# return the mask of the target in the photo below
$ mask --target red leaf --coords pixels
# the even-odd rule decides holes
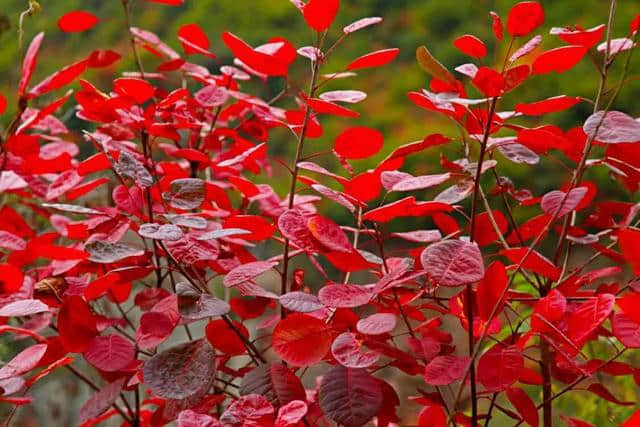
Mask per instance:
[[[636,292],[631,292],[626,294],[621,298],[617,299],[617,305],[620,307],[624,314],[638,324],[640,321],[640,313],[637,309],[640,302],[640,294]]]
[[[347,70],[352,71],[364,68],[379,67],[387,64],[394,60],[399,53],[399,48],[390,48],[369,53],[353,60],[347,67]]]
[[[470,357],[460,357],[452,355],[445,355],[443,356],[438,356],[429,362],[424,371],[424,378],[426,383],[433,386],[448,385],[463,378],[469,366]]]
[[[496,39],[498,40],[502,40],[503,38],[503,24],[501,19],[498,14],[494,12],[490,12],[490,15],[492,19],[492,30]]]
[[[561,95],[542,100],[537,102],[529,103],[521,103],[517,104],[515,110],[520,113],[527,115],[536,116],[565,110],[581,102],[581,99],[576,97],[570,97],[565,95]]]
[[[488,67],[483,66],[479,68],[471,82],[487,97],[495,97],[500,95],[505,90],[505,81],[502,74]]]
[[[7,105],[7,101],[5,97],[1,93],[0,95],[0,115],[1,115],[6,111]]]
[[[473,239],[479,246],[485,246],[495,242],[499,237],[495,230],[488,212],[484,212],[475,216],[475,220],[476,222]],[[492,213],[493,218],[501,235],[505,235],[509,227],[508,221],[500,211],[494,210]]]
[[[202,339],[172,347],[162,352],[158,353],[147,361],[144,366],[144,381],[155,395],[168,399],[184,399],[207,391],[214,379],[215,367],[215,353],[207,341]]]
[[[507,397],[511,403],[516,409],[526,423],[533,427],[538,427],[538,412],[535,404],[525,391],[519,388],[510,388],[506,390]]]
[[[294,425],[298,425],[300,421],[304,418],[308,411],[308,407],[306,403],[302,400],[296,400],[290,402],[282,407],[278,410],[278,414],[273,427],[288,427]]]
[[[436,186],[448,181],[451,177],[451,173],[444,173],[442,174],[424,175],[415,177],[407,174],[408,176],[402,178],[397,182],[392,185],[389,191],[413,191],[420,190]],[[383,172],[382,176],[384,180],[385,174],[393,173],[394,172]]]
[[[115,51],[109,50],[93,50],[88,59],[88,67],[93,68],[105,68],[113,64],[121,59],[121,55]]]
[[[257,367],[246,374],[242,379],[240,390],[241,395],[257,394],[266,397],[274,407],[279,407],[296,400],[306,400],[305,390],[299,378],[288,368],[282,364],[277,363],[275,364],[265,364]]]
[[[575,66],[584,56],[587,53],[588,49],[582,46],[565,46],[546,51],[538,56],[533,63],[532,68],[532,74],[546,74],[551,72],[562,73],[567,71]]]
[[[536,1],[523,1],[512,7],[508,14],[506,27],[509,34],[515,37],[524,36],[532,32],[544,22],[545,14],[542,6]]]
[[[568,144],[567,140],[559,130],[552,126],[543,126],[538,128],[528,129],[522,129],[518,131],[517,141],[524,145],[528,148],[539,154],[545,153],[552,149],[560,149]]]
[[[88,65],[88,60],[83,60],[67,66],[51,75],[37,85],[29,91],[28,95],[30,98],[37,97],[70,84],[72,82],[82,74],[86,69]]]
[[[108,156],[104,153],[98,153],[91,156],[79,163],[77,170],[79,175],[84,176],[96,172],[112,168]]]
[[[418,421],[420,427],[446,427],[448,423],[448,418],[447,414],[444,408],[440,405],[436,405],[430,404],[422,409],[419,415]]]
[[[558,280],[561,273],[560,268],[556,267],[553,263],[536,251],[531,251],[527,256],[528,248],[524,247],[505,249],[500,251],[500,254],[507,257],[511,261],[517,264],[521,264],[522,268],[530,270],[554,281]],[[527,255],[525,260],[525,255]]]
[[[362,285],[342,284],[325,285],[319,292],[318,295],[320,302],[327,306],[337,308],[354,308],[368,303],[373,296],[372,290]]]
[[[253,241],[260,241],[265,240],[271,237],[275,230],[275,226],[261,216],[253,215],[235,215],[226,219],[223,224],[223,229],[240,229],[248,231],[250,233],[238,236],[244,240]]]
[[[273,268],[274,264],[272,262],[264,261],[257,261],[244,264],[239,266],[227,273],[223,280],[224,287],[232,287],[251,280],[256,277]]]
[[[556,289],[554,289],[546,296],[538,301],[535,306],[531,319],[531,330],[542,333],[548,333],[553,330],[548,324],[549,323],[553,324],[561,320],[565,315],[567,304],[565,297]]]
[[[94,337],[98,335],[96,319],[90,309],[88,304],[80,296],[69,296],[64,300],[58,316],[58,330],[63,346],[70,352],[83,352],[87,350]]]
[[[363,159],[371,156],[379,152],[383,145],[384,141],[383,135],[378,131],[374,129],[361,126],[347,129],[340,134],[336,139],[334,143],[334,150],[341,156],[347,159]]]
[[[356,21],[343,28],[343,32],[346,34],[350,34],[354,32],[373,25],[380,23],[383,19],[380,17],[366,17],[368,18],[363,18]]]
[[[67,200],[71,201],[76,199],[84,195],[89,193],[98,187],[111,181],[106,177],[102,177],[77,186],[67,192],[66,196]]]
[[[120,395],[124,385],[126,378],[122,378],[107,384],[101,389],[90,397],[79,410],[78,423],[81,424],[91,420],[99,416],[110,408]]]
[[[604,33],[606,26],[602,24],[590,29],[584,30],[580,29],[572,30],[565,28],[552,28],[550,34],[558,35],[562,40],[571,45],[580,45],[589,49],[597,44],[601,39]]]
[[[310,366],[322,360],[325,356],[330,348],[332,337],[331,330],[325,322],[314,317],[304,314],[294,313],[279,322],[274,329],[272,337],[272,344],[275,351],[283,360],[295,366]]]
[[[314,215],[307,220],[307,227],[314,238],[324,247],[331,251],[342,252],[351,252],[353,248],[349,240],[344,232],[339,225],[324,216],[318,215]]]
[[[356,326],[358,331],[363,334],[370,335],[379,335],[389,333],[396,327],[396,315],[389,313],[376,313],[359,320]]]
[[[44,35],[44,31],[36,35],[31,42],[26,52],[22,66],[22,73],[18,88],[18,96],[21,97],[24,95],[37,63],[37,57]]]
[[[221,319],[208,322],[205,330],[207,339],[214,348],[230,356],[245,354],[246,349],[243,341],[226,321]],[[249,339],[249,333],[245,326],[232,320],[233,327],[243,336],[247,339]]]
[[[371,350],[368,351],[363,348],[363,342],[357,338],[356,334],[349,332],[344,332],[335,338],[331,347],[332,356],[343,366],[350,368],[366,368],[376,363],[380,356],[380,354]]]
[[[620,425],[620,427],[635,427],[639,425],[640,425],[640,410],[636,410],[635,412]]]
[[[354,104],[363,101],[368,95],[364,92],[356,90],[337,90],[333,91],[325,92],[319,95],[319,99],[329,102],[342,102]]]
[[[116,93],[124,97],[132,98],[136,103],[141,104],[150,99],[154,93],[154,88],[150,83],[144,80],[136,78],[119,78],[113,81],[113,88]]]
[[[501,312],[504,302],[505,290],[509,281],[505,267],[500,261],[494,261],[487,269],[483,278],[479,283],[477,287],[477,302],[480,318],[485,321],[489,321],[491,313],[497,314]]]
[[[231,50],[235,57],[252,69],[258,72],[271,76],[286,76],[288,73],[288,66],[289,64],[271,55],[257,51],[250,46],[241,39],[229,32],[225,32],[222,36],[224,44]]]
[[[6,263],[0,263],[0,294],[9,294],[14,293],[20,290],[24,281],[24,277],[21,270],[10,264]]]
[[[173,6],[179,6],[183,4],[185,0],[146,0],[148,1],[156,3],[168,5]]]
[[[469,56],[480,59],[487,55],[487,51],[486,46],[480,39],[475,36],[466,34],[455,39],[454,42],[454,46],[460,50],[463,53]]]
[[[198,24],[193,23],[191,24],[186,24],[181,26],[178,31],[178,37],[182,44],[184,50],[187,55],[196,54],[201,54],[214,59],[216,57],[207,50],[210,48],[210,43],[209,39],[202,29]]]
[[[47,348],[47,344],[35,344],[23,350],[0,368],[0,381],[13,377],[19,376],[30,371],[36,367],[46,352]]]
[[[478,381],[489,391],[500,391],[509,387],[519,379],[524,366],[524,359],[522,354],[518,348],[514,345],[510,346],[504,346],[501,344],[496,344],[480,357],[477,368],[477,373]]]
[[[41,301],[36,299],[25,299],[23,300],[15,301],[1,307],[0,310],[0,317],[14,317],[27,316],[40,313],[47,312],[49,311],[49,307]]]
[[[591,383],[587,388],[587,390],[604,399],[611,402],[621,406],[632,406],[637,403],[634,401],[622,401],[617,398],[606,388],[602,384],[598,383]]]
[[[607,144],[640,142],[640,123],[633,118],[626,114],[618,111],[598,111],[590,116],[583,125],[583,129],[587,136],[591,137],[598,141]]]
[[[334,103],[320,99],[314,98],[307,98],[306,101],[309,107],[317,113],[320,114],[326,114],[345,117],[359,117],[360,114],[347,108],[346,108]]]
[[[141,349],[146,350],[154,348],[164,341],[170,336],[176,325],[176,322],[173,322],[170,317],[163,313],[154,311],[150,311],[142,315],[139,321],[139,326],[136,332],[136,342]]]
[[[344,183],[344,189],[347,194],[365,203],[377,198],[380,194],[381,190],[380,175],[374,171],[367,171],[355,176],[349,181]]]
[[[574,187],[568,194],[565,192],[556,190],[547,193],[542,197],[540,205],[543,211],[548,214],[557,218],[561,218],[576,209],[584,198],[588,191],[588,187]]]
[[[629,228],[625,228],[618,231],[618,244],[625,259],[630,265],[635,275],[640,277],[640,230]]]
[[[410,196],[403,199],[390,203],[378,208],[369,211],[364,214],[363,219],[376,222],[388,222],[398,217],[415,216],[426,215],[438,212],[449,212],[453,209],[449,204],[438,202],[424,202],[417,204],[414,196]]]
[[[364,425],[376,415],[382,403],[383,396],[379,383],[364,369],[355,369],[336,366],[329,369],[323,376],[319,392],[319,402],[325,414],[335,422],[346,427],[359,427]]]
[[[632,348],[640,348],[640,324],[630,318],[630,317],[623,313],[615,313],[612,318],[612,330],[614,335],[625,347]]]
[[[609,316],[612,311],[615,301],[615,296],[610,294],[601,294],[594,298],[583,303],[569,316],[568,323],[568,336],[572,341],[580,346],[586,338],[602,324]]]
[[[463,240],[449,240],[430,245],[421,253],[421,262],[423,267],[427,272],[430,278],[437,284],[443,286],[460,286],[476,282],[482,279],[484,275],[484,268],[482,256],[476,244],[462,241]]]
[[[108,335],[95,337],[88,345],[87,349],[83,354],[85,358],[90,364],[96,368],[106,372],[114,372],[119,371],[128,366],[135,358],[135,348],[131,342],[117,334],[110,334]]]
[[[308,252],[314,252],[319,250],[319,247],[307,226],[306,218],[296,209],[290,209],[283,212],[278,219],[278,227],[282,235],[289,240],[296,246]]]
[[[81,32],[89,30],[97,24],[99,20],[94,14],[86,11],[79,10],[75,11],[69,12],[64,15],[58,20],[57,24],[61,31],[66,32]]]
[[[307,4],[304,6],[303,11],[304,18],[308,25],[313,29],[320,32],[329,28],[333,22],[338,12],[340,5],[340,0],[309,0]]]
[[[282,306],[289,310],[304,313],[308,313],[322,309],[324,306],[315,295],[303,292],[296,291],[294,292],[290,292],[280,296],[279,300]]]

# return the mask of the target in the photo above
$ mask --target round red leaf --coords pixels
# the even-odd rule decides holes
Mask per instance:
[[[482,58],[487,55],[487,50],[485,45],[480,39],[475,36],[467,34],[459,37],[454,40],[454,46],[462,52],[467,55],[478,59]]]
[[[334,145],[334,150],[341,156],[347,159],[363,159],[371,156],[379,152],[383,145],[384,139],[383,135],[379,131],[367,127],[361,126],[347,129],[340,134],[336,139]]]
[[[318,215],[314,215],[308,219],[307,226],[310,232],[316,240],[326,248],[333,251],[342,252],[350,252],[353,248],[349,240],[344,232],[339,225],[324,216]]]
[[[205,332],[208,341],[215,349],[219,350],[228,355],[240,355],[245,353],[245,346],[243,341],[223,318],[209,322],[206,327]],[[250,335],[248,330],[241,324],[239,322],[233,321],[233,326],[243,336],[248,340]]]
[[[317,31],[323,31],[330,27],[338,12],[340,4],[339,0],[309,0],[303,9],[303,13],[305,20],[310,27]]]
[[[391,313],[376,313],[358,321],[357,325],[357,330],[361,333],[368,335],[378,335],[391,332],[396,327],[396,316]]]
[[[296,366],[309,366],[318,362],[324,358],[330,348],[332,336],[329,326],[321,320],[306,314],[293,313],[279,322],[273,331],[272,342],[275,352],[285,361]]]
[[[469,284],[481,280],[484,275],[484,268],[482,256],[476,244],[462,241],[463,240],[449,240],[430,245],[422,252],[421,259],[422,265],[434,282],[443,286],[459,286]]]
[[[87,349],[84,353],[84,357],[90,364],[96,368],[106,372],[115,372],[124,368],[134,360],[135,356],[135,348],[131,342],[117,334],[110,334],[108,335],[95,337],[89,344]]]
[[[544,21],[545,16],[543,8],[537,1],[523,1],[513,6],[509,12],[507,19],[506,27],[509,34],[515,37],[527,35],[541,25]]]
[[[78,10],[67,13],[60,18],[57,23],[58,27],[64,32],[82,32],[90,29],[98,23],[99,19],[90,12]]]
[[[498,344],[487,351],[479,360],[477,368],[478,375],[478,380],[488,391],[499,391],[508,388],[518,380],[524,367],[524,359],[520,350],[515,346],[505,346]]]
[[[22,273],[19,269],[12,265],[7,263],[0,263],[0,294],[8,294],[17,292],[21,288],[23,283],[24,277]]]

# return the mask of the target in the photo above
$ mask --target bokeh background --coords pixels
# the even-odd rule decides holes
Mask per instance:
[[[453,39],[464,33],[474,34],[484,40],[491,52],[485,61],[493,61],[494,55],[504,55],[508,42],[496,47],[488,11],[495,10],[504,19],[514,0],[342,0],[341,9],[331,34],[334,39],[340,34],[340,28],[362,17],[383,16],[383,23],[354,34],[338,49],[323,72],[339,71],[354,58],[370,51],[391,47],[400,47],[399,57],[388,67],[363,71],[356,77],[332,82],[326,89],[358,89],[368,93],[368,99],[354,108],[363,114],[357,124],[378,128],[386,135],[385,147],[378,156],[355,163],[355,170],[361,171],[374,166],[398,145],[421,139],[427,134],[440,132],[454,137],[458,132],[451,124],[414,106],[407,98],[407,92],[428,86],[428,78],[415,63],[414,53],[417,46],[424,44],[450,69],[470,60],[453,47]],[[15,108],[14,92],[19,78],[21,57],[25,47],[36,33],[44,30],[46,34],[33,82],[38,81],[63,66],[85,57],[94,49],[111,48],[124,56],[114,72],[134,70],[120,0],[40,0],[40,11],[23,19],[23,47],[19,42],[19,14],[28,8],[29,0],[0,0],[0,90],[9,100],[9,111],[0,118],[0,127],[5,127]],[[287,0],[186,0],[182,7],[170,7],[142,0],[134,0],[133,25],[155,32],[176,50],[182,51],[176,33],[181,24],[197,22],[209,35],[217,59],[191,58],[196,62],[213,70],[232,61],[231,54],[221,42],[220,33],[229,30],[255,46],[274,36],[284,36],[297,47],[311,44],[311,35],[297,9]],[[20,425],[71,425],[71,417],[87,396],[85,387],[63,374],[58,374],[36,389],[38,405],[21,411]],[[571,71],[561,75],[535,76],[511,94],[504,104],[534,101],[560,94],[593,98],[597,89],[598,75],[593,63],[587,58]],[[587,28],[606,22],[609,0],[542,0],[546,12],[545,33],[551,26],[578,25]],[[565,413],[589,420],[597,426],[616,425],[632,410],[622,410],[585,391],[561,398],[558,403]],[[512,177],[517,184],[530,187],[537,194],[557,188],[568,176],[555,162],[544,162],[532,169],[503,163],[501,172]],[[64,34],[57,28],[56,22],[64,13],[76,9],[89,10],[102,20],[93,30],[79,34]],[[582,103],[568,111],[545,117],[545,121],[560,125],[565,129],[580,125],[593,108],[587,103]],[[588,178],[600,181],[601,195],[622,200],[638,200],[637,196],[628,193],[602,170],[589,171]],[[625,37],[631,17],[640,12],[640,0],[619,0],[613,37]],[[639,116],[640,83],[633,81],[623,90],[614,108]],[[318,151],[329,148],[334,136],[351,123],[341,119],[325,120],[325,136],[308,144],[309,150]],[[404,168],[416,175],[439,171],[438,152],[409,159]],[[275,131],[268,148],[274,154],[290,159],[294,149],[294,141],[286,131]],[[637,390],[632,381],[611,379],[607,384],[621,400],[637,401]],[[286,194],[289,181],[282,168],[274,167],[273,176],[256,178],[269,181],[281,195]],[[85,77],[103,90],[109,90],[114,69],[89,72]],[[60,115],[71,129],[79,130],[88,126],[74,117],[74,106],[70,101]],[[267,98],[281,90],[281,82],[271,80],[255,89]],[[300,58],[296,64],[297,85],[306,86],[307,61]],[[351,221],[343,209],[322,205],[334,218],[343,223]],[[0,341],[0,360],[5,360],[15,352],[15,345]],[[158,60],[144,51],[143,61],[148,72],[158,65]],[[559,47],[559,39],[548,35],[541,48]],[[520,219],[530,216],[528,209],[517,209],[516,214]],[[454,160],[459,152],[449,147],[444,153]],[[338,170],[340,165],[322,159],[322,165]],[[640,358],[633,353],[628,359],[640,367]],[[631,65],[637,76],[639,54]],[[159,83],[175,87],[176,80]],[[571,161],[561,156],[561,161],[571,165]],[[528,120],[531,127],[540,123]],[[504,425],[512,424],[505,417]]]

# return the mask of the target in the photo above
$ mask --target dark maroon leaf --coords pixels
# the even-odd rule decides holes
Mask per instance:
[[[279,407],[295,400],[306,400],[305,390],[297,376],[288,368],[282,364],[264,364],[254,369],[245,375],[242,380],[240,390],[241,395],[256,394],[262,395],[268,399],[274,407]]]
[[[354,369],[341,366],[334,366],[324,374],[320,388],[319,403],[325,414],[334,421],[346,427],[359,427],[364,425],[376,415],[382,403],[382,393],[379,383],[364,369]]]
[[[185,399],[206,388],[213,380],[215,369],[215,354],[207,340],[198,340],[175,346],[157,354],[146,362],[144,366],[144,376],[145,382],[156,395],[169,399]]]

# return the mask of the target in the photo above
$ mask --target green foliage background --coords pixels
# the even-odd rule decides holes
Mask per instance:
[[[421,110],[408,101],[406,93],[428,85],[427,76],[416,66],[414,54],[416,46],[424,44],[450,69],[469,60],[453,47],[453,38],[465,33],[474,34],[486,42],[492,55],[504,56],[508,41],[496,49],[488,13],[492,9],[505,18],[514,0],[343,0],[340,13],[330,35],[335,39],[343,26],[364,16],[383,16],[384,23],[352,35],[335,54],[322,72],[339,71],[354,58],[373,50],[399,46],[401,53],[392,65],[378,69],[362,71],[358,77],[337,81],[328,85],[327,89],[361,89],[369,94],[368,99],[355,108],[363,114],[357,124],[375,127],[386,135],[386,144],[382,152],[370,160],[355,162],[356,172],[372,167],[395,147],[435,132],[456,136],[458,132],[451,124]],[[224,31],[231,31],[255,46],[276,35],[286,37],[297,47],[311,44],[311,35],[299,13],[287,0],[186,0],[184,6],[175,8],[140,0],[134,0],[133,25],[156,32],[177,51],[182,51],[175,33],[182,24],[194,22],[200,24],[210,37],[219,62],[198,57],[193,60],[212,69],[233,59],[218,36]],[[120,0],[40,0],[41,12],[24,18],[24,48],[38,31],[45,31],[46,35],[33,82],[38,81],[62,66],[85,57],[92,49],[109,48],[120,52],[125,59],[118,64],[118,71],[134,70],[124,24],[124,17]],[[593,63],[586,58],[578,67],[562,75],[536,76],[512,93],[503,105],[513,105],[517,102],[529,102],[560,94],[593,98],[597,89],[598,75]],[[28,8],[28,0],[2,0],[0,11],[0,90],[10,101],[9,111],[0,118],[0,125],[5,126],[15,110],[14,94],[18,79],[22,53],[18,40],[18,21],[20,13]],[[576,24],[587,28],[606,22],[609,0],[542,0],[547,16],[544,28]],[[568,415],[582,417],[599,426],[616,425],[630,412],[608,404],[585,391],[561,398],[559,403]],[[517,183],[532,186],[537,194],[558,186],[566,174],[553,162],[545,162],[535,167],[535,175],[528,169],[501,162],[501,173],[513,176]],[[75,9],[90,10],[102,20],[96,28],[82,34],[63,34],[56,26],[56,20],[66,12]],[[640,9],[639,0],[619,0],[614,38],[627,35],[629,21]],[[581,103],[570,111],[545,118],[567,129],[581,124],[590,112],[591,104]],[[637,116],[640,85],[636,80],[623,90],[614,108]],[[310,150],[320,151],[329,147],[335,134],[353,122],[333,118],[326,122],[324,137],[307,145]],[[633,198],[607,177],[606,170],[590,171],[587,178],[597,178],[603,183],[600,193],[626,201]],[[409,160],[405,168],[415,174],[435,172],[439,169],[437,152]],[[293,139],[283,131],[276,131],[269,145],[271,152],[289,157],[293,150]],[[607,381],[613,392],[622,400],[637,400],[637,394],[631,379]],[[109,90],[113,70],[89,73],[85,77],[104,90]],[[283,195],[287,192],[288,181],[283,171],[275,167],[274,177],[268,181]],[[71,129],[86,125],[73,118],[73,105],[68,103],[62,115]],[[298,59],[295,83],[306,87],[306,60]],[[266,98],[279,91],[279,83],[271,81],[258,89]],[[152,70],[159,62],[146,52],[142,58],[148,70]],[[542,45],[546,48],[562,45],[557,38],[547,35]],[[323,159],[318,161],[338,171],[339,165]],[[348,221],[343,211],[334,211],[333,215]],[[447,149],[446,154],[455,159],[457,149]],[[516,214],[522,218],[528,211],[517,209]],[[638,71],[638,54],[631,67]],[[612,82],[616,82],[618,70],[614,70]],[[631,361],[640,362],[635,354],[630,356]],[[0,360],[6,357],[0,345]],[[536,121],[528,120],[527,124],[534,126]]]

